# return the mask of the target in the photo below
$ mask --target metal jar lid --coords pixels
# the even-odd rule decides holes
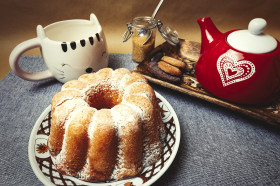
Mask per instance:
[[[169,44],[173,45],[177,45],[179,42],[178,34],[177,31],[167,26],[164,26],[162,22],[159,20],[154,20],[153,23],[156,24],[157,27],[161,35]],[[132,23],[127,23],[127,27],[128,27],[127,31],[124,33],[123,38],[123,42],[125,42],[132,36],[133,32],[132,33],[132,28],[135,27]]]
[[[161,35],[169,44],[173,45],[177,45],[179,42],[178,34],[177,31],[167,26],[164,26],[160,20],[159,19],[157,26],[158,24],[158,29]]]

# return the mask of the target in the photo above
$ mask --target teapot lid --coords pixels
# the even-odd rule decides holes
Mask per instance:
[[[248,30],[241,30],[235,31],[229,34],[227,38],[227,42],[234,48],[241,51],[249,53],[260,54],[267,53],[271,52],[277,48],[277,41],[271,36],[264,33],[263,32],[267,24],[267,23],[264,19],[260,18],[256,18],[252,20],[251,20],[248,26]]]

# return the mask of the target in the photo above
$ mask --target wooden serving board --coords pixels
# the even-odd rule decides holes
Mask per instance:
[[[145,60],[136,67],[133,71],[139,73],[143,75],[151,82],[191,96],[204,100],[241,113],[251,117],[259,119],[264,121],[275,126],[280,126],[280,99],[269,105],[261,106],[251,106],[232,103],[228,101],[220,99],[209,93],[199,84],[194,74],[194,70],[190,71],[184,73],[180,83],[176,84],[170,83],[162,80],[154,76],[149,69],[149,65],[151,57],[157,52],[163,52],[165,55],[180,59],[178,52],[181,49],[177,46],[173,46],[165,42],[154,49]],[[200,47],[200,43],[195,42],[191,41],[184,41],[186,45],[183,46],[187,49],[187,60],[185,57],[184,61],[194,66],[199,57]]]

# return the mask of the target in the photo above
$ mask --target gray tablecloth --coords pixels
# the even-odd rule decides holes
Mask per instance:
[[[181,141],[179,150],[175,159],[170,167],[166,172],[154,185],[280,185],[280,130],[265,123],[239,114],[215,105],[162,87],[151,83],[152,87],[164,97],[172,106],[177,114],[180,123],[181,131]],[[30,134],[36,121],[41,114],[48,106],[54,94],[60,90],[62,84],[54,80],[49,80],[38,82],[31,82],[23,80],[13,74],[13,72],[9,72],[7,76],[0,82],[0,122],[1,126],[0,133],[0,185],[42,185],[33,172],[28,159],[28,143]],[[132,70],[137,64],[131,61],[131,54],[110,54],[109,59],[109,67],[116,68],[125,67]],[[45,68],[41,57],[23,56],[20,61],[22,67],[31,71],[39,71]]]

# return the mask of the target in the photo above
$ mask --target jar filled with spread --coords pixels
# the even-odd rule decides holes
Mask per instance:
[[[123,42],[125,42],[130,38],[132,38],[132,60],[139,63],[143,61],[154,48],[155,47],[156,31],[158,27],[158,29],[162,37],[169,43],[173,45],[175,45],[179,42],[178,35],[176,31],[168,27],[164,26],[160,20],[156,20],[151,17],[147,16],[144,16],[140,17],[135,17],[132,21],[131,23],[127,23],[127,31],[124,33],[123,38]]]
[[[132,40],[132,57],[133,61],[138,62],[142,62],[146,57],[148,53],[149,52],[154,48],[155,44],[156,30],[158,21],[147,16],[143,16],[141,17],[135,17],[132,21],[132,22],[127,24],[128,29],[124,35],[124,42],[128,40],[131,36]]]

